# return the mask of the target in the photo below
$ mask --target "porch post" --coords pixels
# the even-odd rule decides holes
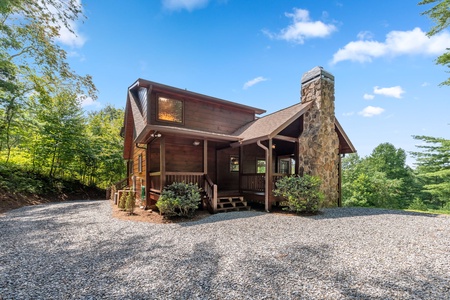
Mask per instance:
[[[295,169],[294,171],[295,175],[299,175],[299,143],[298,139],[295,143],[295,151],[294,149],[295,153],[294,157],[295,165]]]
[[[165,138],[163,135],[160,139],[160,191],[162,192],[163,188],[164,189],[166,182],[166,169],[165,146]]]
[[[208,173],[208,141],[205,139],[203,142],[204,147],[203,148],[203,173],[206,174]]]
[[[272,149],[273,144],[273,140],[270,138],[268,141],[268,150],[269,148],[268,155],[268,161],[266,167],[267,167],[268,185],[266,192],[268,195],[269,202],[268,205],[268,209],[270,209],[272,205],[273,197],[272,193],[273,181],[273,147]]]
[[[242,181],[243,175],[242,177],[243,172],[243,168],[244,154],[244,146],[242,145],[240,145],[239,150],[239,187],[238,189],[240,194],[242,194]]]

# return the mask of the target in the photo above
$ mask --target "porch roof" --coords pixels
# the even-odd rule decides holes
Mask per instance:
[[[277,138],[277,135],[294,121],[300,117],[309,110],[313,102],[309,102],[305,103],[299,103],[260,118],[242,127],[232,134],[239,138],[239,143],[233,143],[232,146],[237,146],[243,144],[248,144],[256,142],[258,140],[265,140],[273,138]],[[357,151],[340,124],[335,117],[335,129],[338,135],[339,141],[339,153],[353,153]]]
[[[268,139],[274,137],[295,120],[305,113],[309,108],[313,102],[306,103],[299,103],[273,113],[262,117],[242,127],[232,134],[239,137],[243,144],[248,144],[260,139]]]

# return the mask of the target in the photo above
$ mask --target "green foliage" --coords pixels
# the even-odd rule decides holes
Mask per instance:
[[[77,180],[68,180],[53,178],[39,172],[27,169],[20,165],[0,163],[0,189],[3,191],[14,194],[33,194],[43,196],[49,196],[63,198],[71,194],[78,194],[82,193],[86,197],[86,191],[88,188]],[[102,190],[89,188],[89,192],[96,193],[90,195],[97,197],[99,193],[104,194]]]
[[[162,214],[166,217],[182,216],[183,217],[191,217],[195,211],[198,207],[201,201],[201,190],[196,184],[188,183],[190,184],[175,182],[170,185],[164,188],[159,199],[156,204],[156,205],[160,212]]]
[[[415,139],[425,142],[425,144],[416,146],[423,151],[412,152],[412,155],[416,157],[417,165],[417,174],[423,184],[422,192],[426,194],[425,200],[430,204],[437,207],[441,207],[450,202],[450,140],[426,136],[414,136]]]
[[[342,193],[344,206],[366,206],[390,208],[406,208],[420,190],[420,186],[411,168],[406,165],[406,152],[402,149],[396,149],[392,144],[386,143],[382,143],[374,149],[370,156],[361,159],[357,154],[352,154],[344,158],[342,162]]]
[[[427,205],[419,198],[415,198],[413,202],[412,201],[408,208],[408,209],[415,210],[423,211],[427,211],[428,209]]]
[[[134,213],[135,205],[136,196],[135,198],[135,192],[131,191],[127,193],[125,194],[127,194],[125,202],[125,209],[130,213],[128,214],[132,214]]]
[[[450,24],[450,0],[424,0],[419,3],[419,5],[423,5],[434,4],[434,6],[422,13],[429,16],[432,20],[436,22],[436,25],[428,32],[428,36],[433,36],[446,29]],[[447,52],[446,52],[437,58],[436,63],[450,68],[450,48],[447,48]],[[450,85],[450,77],[447,80],[441,83],[441,85]]]
[[[319,190],[321,183],[320,177],[312,176],[306,174],[302,177],[296,175],[283,177],[283,178],[277,181],[274,193],[276,196],[280,196],[284,198],[288,205],[288,210],[298,213],[306,212],[309,213],[316,213],[320,208],[323,199],[323,195]]]

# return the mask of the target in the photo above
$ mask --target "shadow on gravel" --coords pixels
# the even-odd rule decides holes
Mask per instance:
[[[195,226],[203,224],[214,223],[225,222],[238,219],[245,219],[263,216],[268,214],[267,213],[252,211],[237,211],[235,212],[225,212],[213,214],[204,218],[200,220],[194,221],[189,221],[177,223],[180,227],[186,227]]]
[[[354,217],[366,216],[383,215],[392,215],[413,216],[417,216],[433,218],[440,216],[441,215],[435,214],[405,211],[401,210],[386,209],[378,208],[374,208],[352,207],[341,207],[339,208],[335,208],[323,209],[318,215],[307,217],[313,219],[330,219]]]

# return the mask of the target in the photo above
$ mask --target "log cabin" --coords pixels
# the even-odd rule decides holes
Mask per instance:
[[[319,66],[303,74],[301,81],[301,101],[271,114],[262,115],[265,110],[150,81],[139,79],[128,88],[123,129],[124,145],[123,157],[128,163],[128,186],[137,192],[137,198],[147,207],[155,203],[164,187],[174,182],[196,183],[204,190],[203,205],[212,212],[217,212],[247,208],[250,202],[261,203],[267,212],[280,200],[272,194],[276,181],[282,177],[294,174],[307,174],[319,176],[322,181],[321,189],[325,196],[324,206],[341,206],[341,157],[356,150],[336,118],[334,111],[334,76]]]

